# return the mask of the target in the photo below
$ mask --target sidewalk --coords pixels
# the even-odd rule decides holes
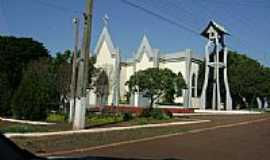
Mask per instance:
[[[37,125],[53,125],[56,123],[50,123],[46,122],[36,121],[22,120],[11,119],[5,118],[0,117],[0,120],[9,122],[18,123],[26,124]]]
[[[173,113],[173,116],[206,116],[210,115],[208,116],[215,115],[250,115],[261,114],[264,112],[252,111],[247,111],[243,110],[241,111],[237,110],[229,111],[225,111],[209,110],[195,110],[195,113]]]

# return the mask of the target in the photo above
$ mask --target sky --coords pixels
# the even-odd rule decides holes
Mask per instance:
[[[211,19],[222,25],[230,32],[231,36],[226,38],[226,42],[230,48],[246,54],[250,57],[256,59],[265,65],[270,66],[270,51],[269,47],[270,41],[270,0],[166,0],[125,0],[147,9],[159,16],[155,16],[138,8],[129,5],[120,0],[94,0],[94,4],[91,45],[91,49],[94,50],[99,35],[104,24],[102,18],[106,13],[109,17],[108,25],[114,45],[120,48],[122,57],[132,57],[133,53],[138,47],[143,35],[147,35],[152,46],[159,49],[164,53],[168,53],[180,51],[188,48],[192,49],[194,53],[203,57],[206,40],[198,34],[192,32],[200,33]],[[82,22],[83,18],[81,13],[85,10],[85,0],[0,0],[0,35],[22,37],[31,37],[36,40],[42,42],[53,56],[57,52],[62,52],[67,49],[72,49],[74,45],[74,36],[72,22],[73,16],[77,16],[81,19],[80,30],[80,38],[82,38]],[[178,26],[169,23],[161,18],[165,18],[178,24]]]

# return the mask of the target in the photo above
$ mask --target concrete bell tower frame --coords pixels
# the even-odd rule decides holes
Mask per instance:
[[[232,99],[230,94],[229,83],[228,85],[227,64],[228,49],[224,42],[224,36],[229,34],[225,29],[225,28],[219,25],[215,21],[210,21],[208,25],[201,34],[204,37],[208,39],[208,41],[205,47],[205,78],[202,90],[201,99],[201,109],[205,109],[210,106],[213,110],[232,110]],[[224,87],[225,95],[221,95],[221,82],[224,82]],[[210,82],[210,69],[213,76],[211,78],[213,82]],[[211,91],[206,92],[210,85],[212,86]],[[212,103],[206,103],[210,101]],[[210,95],[209,97],[209,93],[211,93]],[[210,97],[210,99],[206,99]],[[224,101],[222,104],[222,100]]]

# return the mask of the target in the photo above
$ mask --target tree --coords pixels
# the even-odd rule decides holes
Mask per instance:
[[[154,103],[159,97],[163,96],[165,100],[169,102],[173,102],[175,94],[177,97],[181,92],[181,91],[183,87],[184,89],[185,85],[183,78],[180,76],[178,76],[170,70],[168,69],[150,68],[148,69],[136,72],[135,74],[130,77],[129,81],[125,82],[127,86],[128,84],[129,90],[132,93],[139,91],[144,93],[144,96],[149,97],[150,101],[150,108],[152,108]]]
[[[51,65],[52,67],[52,71],[54,76],[55,86],[57,92],[58,102],[60,105],[61,103],[64,108],[64,110],[68,107],[67,104],[68,99],[70,91],[70,87],[72,70],[72,63],[71,65],[72,54],[70,50],[67,50],[63,53],[56,53],[56,57],[53,60]]]
[[[10,106],[12,97],[18,88],[23,76],[23,71],[26,67],[29,62],[35,60],[39,59],[41,57],[49,57],[48,50],[44,47],[42,43],[36,41],[30,38],[22,38],[8,37],[0,36],[0,84],[1,88],[0,95],[0,115],[11,116],[11,110]]]
[[[268,93],[263,89],[268,88],[269,88],[269,75],[267,71],[267,68],[263,66],[258,62],[255,60],[250,58],[245,55],[238,54],[237,52],[229,52],[228,63],[228,73],[229,81],[231,92],[233,99],[235,105],[239,105],[243,104],[243,99],[246,98],[248,102],[254,105],[255,99],[257,97],[263,97],[270,93]]]
[[[244,99],[250,104],[254,105],[256,97],[269,97],[270,93],[270,69],[261,65],[260,63],[255,60],[250,58],[243,54],[238,53],[233,51],[229,51],[228,58],[228,78],[230,89],[231,94],[233,101],[233,106],[240,106],[244,107],[245,104]],[[205,62],[201,62],[200,66],[199,77],[199,90],[201,90],[204,81],[205,67]],[[211,77],[213,75],[210,75],[210,79]],[[223,93],[225,91],[220,91]]]
[[[27,69],[26,69],[21,83],[12,100],[12,110],[15,118],[23,119],[36,120],[46,120],[48,111],[55,105],[56,98],[55,97],[56,92],[54,87],[52,84],[54,83],[52,76],[49,71],[49,63],[50,63],[48,59],[42,59],[29,63]]]

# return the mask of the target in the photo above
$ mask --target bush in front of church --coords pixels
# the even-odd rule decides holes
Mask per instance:
[[[144,109],[140,116],[140,117],[151,118],[157,119],[160,120],[169,119],[173,117],[171,112],[167,110],[156,108],[152,109]]]

